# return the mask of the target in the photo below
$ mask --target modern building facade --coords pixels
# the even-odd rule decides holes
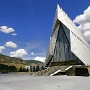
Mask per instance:
[[[56,12],[53,25],[51,34],[50,39],[50,41],[46,57],[45,65],[46,67],[51,66],[56,66],[71,65],[82,65],[89,66],[90,64],[90,47],[87,41],[80,30],[79,31],[76,25],[75,27],[75,24],[70,19],[67,15],[59,6],[58,4],[57,7]]]

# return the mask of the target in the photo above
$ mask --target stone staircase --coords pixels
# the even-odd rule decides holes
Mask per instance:
[[[65,72],[65,69],[69,67],[65,66],[54,66],[52,67],[48,67],[48,68],[37,72],[32,75],[37,76],[49,76],[59,70],[62,72]]]

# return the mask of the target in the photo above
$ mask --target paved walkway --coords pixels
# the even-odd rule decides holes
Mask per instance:
[[[69,76],[50,76],[52,77],[48,76],[36,76],[38,77],[34,76],[30,76],[20,75],[8,74],[4,75],[6,74],[0,74],[0,90],[90,90],[90,77],[85,77]]]

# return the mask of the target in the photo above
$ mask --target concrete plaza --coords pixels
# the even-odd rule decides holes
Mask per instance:
[[[90,77],[73,76],[50,76],[52,77],[48,76],[30,76],[24,75],[8,74],[0,74],[0,90],[90,90]]]

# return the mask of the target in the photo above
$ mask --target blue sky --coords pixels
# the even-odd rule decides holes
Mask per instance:
[[[89,27],[89,23],[87,26],[86,20],[87,18],[85,17],[84,16],[87,15],[87,17],[89,17],[90,13],[86,14],[83,12],[86,10],[89,12],[90,9],[88,9],[90,4],[90,0],[0,0],[0,53],[13,57],[21,57],[21,58],[30,60],[31,59],[38,59],[42,61],[45,59],[46,54],[49,42],[49,40],[53,23],[54,18],[57,4],[58,3],[62,8],[74,22],[74,23],[79,24],[79,29],[83,29],[81,30],[88,40],[89,41],[90,32],[85,33],[85,32],[90,30]],[[85,21],[85,25],[82,25],[81,21]],[[80,15],[83,15],[83,18],[82,19]],[[88,29],[88,30],[85,29],[89,28]]]

